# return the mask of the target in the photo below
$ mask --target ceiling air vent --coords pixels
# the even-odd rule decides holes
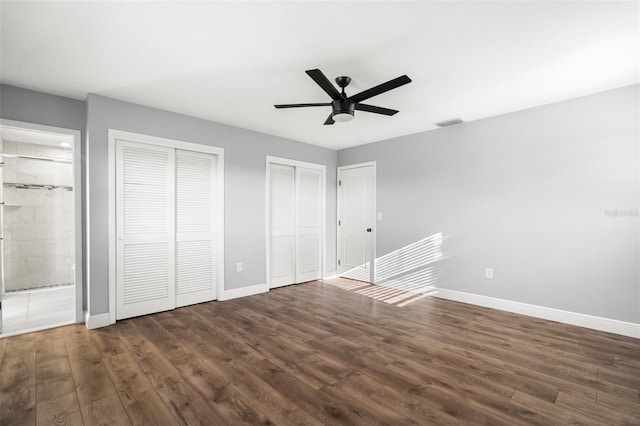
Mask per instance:
[[[455,118],[453,119],[447,120],[436,123],[435,124],[440,127],[446,127],[463,123],[463,120],[459,118]]]

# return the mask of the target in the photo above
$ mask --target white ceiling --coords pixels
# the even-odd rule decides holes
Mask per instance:
[[[457,117],[469,121],[541,105],[640,82],[639,53],[640,2],[499,1],[493,2],[302,2],[1,2],[0,79],[3,83],[83,100],[93,93],[336,149],[433,129],[436,122]],[[275,110],[274,103],[327,102],[329,98],[303,71],[319,67],[331,81],[338,75],[349,75],[353,80],[346,93],[353,94],[406,73],[414,82],[368,100],[368,104],[401,110],[392,117],[357,111],[354,121],[323,126],[330,107]]]

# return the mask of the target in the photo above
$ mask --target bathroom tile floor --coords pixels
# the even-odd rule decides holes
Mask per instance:
[[[11,292],[4,295],[2,302],[2,336],[19,334],[30,331],[35,331],[75,322],[75,286],[71,285],[20,292]]]

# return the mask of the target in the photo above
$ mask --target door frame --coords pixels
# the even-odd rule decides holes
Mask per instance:
[[[372,252],[372,256],[370,266],[370,282],[375,284],[375,269],[377,229],[377,189],[376,185],[377,179],[377,161],[370,161],[368,162],[359,163],[337,167],[336,192],[337,195],[336,228],[337,237],[336,262],[337,269],[339,272],[338,261],[341,257],[342,243],[342,235],[341,228],[338,224],[340,220],[341,206],[341,191],[342,191],[340,183],[341,179],[341,172],[344,170],[373,166],[372,198],[373,210],[371,213],[374,221],[371,238],[372,240],[371,246]],[[338,277],[340,274],[338,271]]]
[[[217,299],[222,298],[224,291],[224,213],[225,209],[224,184],[224,148],[183,141],[129,132],[113,129],[108,129],[108,228],[109,250],[108,262],[109,270],[108,278],[109,286],[109,324],[114,324],[116,320],[116,265],[117,261],[116,196],[116,140],[123,140],[145,144],[212,154],[218,156],[217,173],[217,186],[216,191],[218,203],[216,207],[216,251],[217,255],[216,268]]]
[[[62,135],[70,137],[73,151],[74,195],[74,229],[75,283],[75,323],[81,323],[85,322],[85,315],[83,307],[84,284],[83,279],[83,209],[83,193],[84,189],[82,183],[82,135],[80,130],[71,129],[26,122],[4,119],[0,119],[0,127],[5,128],[10,128],[32,132],[37,132]]]
[[[270,208],[269,185],[269,164],[277,164],[310,169],[321,171],[321,232],[321,265],[320,269],[322,278],[326,277],[326,165],[295,160],[279,157],[267,155],[265,165],[265,232],[266,266],[266,285],[267,289],[271,290],[270,265],[270,244],[271,240],[270,235]]]

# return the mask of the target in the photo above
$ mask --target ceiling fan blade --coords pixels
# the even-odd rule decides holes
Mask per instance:
[[[341,94],[336,88],[319,69],[314,69],[312,70],[307,70],[306,72],[326,93],[334,100],[341,99]]]
[[[399,112],[400,111],[366,104],[361,104],[359,103],[355,105],[355,109],[368,112],[373,113],[381,114],[391,116]]]
[[[326,121],[325,120],[324,125],[333,125],[335,122],[332,117],[333,115],[333,113],[331,113],[328,117]]]
[[[279,109],[284,108],[289,108],[306,107],[325,106],[329,106],[332,104],[330,103],[305,103],[301,104],[284,104],[274,105],[274,107]]]
[[[386,82],[376,86],[352,96],[348,99],[358,102],[365,100],[380,94],[396,88],[409,83],[412,81],[408,76],[404,75]]]

